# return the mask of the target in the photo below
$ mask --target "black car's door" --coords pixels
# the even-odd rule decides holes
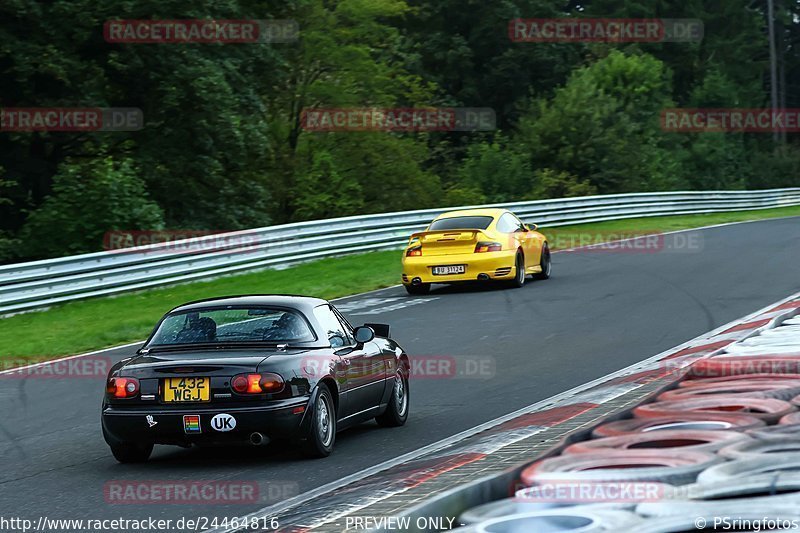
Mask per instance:
[[[327,330],[329,341],[342,361],[345,377],[345,381],[340,390],[341,397],[339,419],[355,416],[379,405],[383,396],[386,380],[386,366],[383,353],[375,342],[370,342],[360,345],[355,341],[351,325],[328,304],[315,308],[314,312],[321,325]]]

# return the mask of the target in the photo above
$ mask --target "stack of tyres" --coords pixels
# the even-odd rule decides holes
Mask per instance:
[[[563,454],[582,453],[594,453],[615,450],[629,450],[634,451],[648,449],[674,450],[680,448],[681,451],[692,451],[713,452],[737,442],[752,440],[749,436],[740,432],[719,430],[715,431],[689,430],[663,430],[638,433],[589,440],[575,443],[569,446],[564,450]]]
[[[682,381],[677,384],[678,389],[690,388],[699,386],[702,387],[722,383],[731,385],[735,385],[737,381],[744,380],[755,382],[767,382],[779,386],[782,381],[793,381],[800,382],[800,374],[780,373],[763,373],[727,375],[716,377],[697,377],[695,373],[690,373],[689,378]]]
[[[459,519],[472,532],[561,531],[614,531],[635,529],[637,533],[663,531],[694,531],[715,527],[714,519],[722,514],[755,521],[772,520],[781,527],[800,523],[800,316],[795,316],[725,349],[724,353],[694,362],[685,378],[650,402],[634,407],[631,418],[603,423],[593,429],[588,439],[566,445],[559,455],[538,460],[523,469],[519,478],[524,488],[516,492],[514,498],[488,503],[465,512]],[[645,484],[649,491],[645,498],[582,498],[581,494],[611,494],[610,487]],[[549,500],[541,495],[556,493],[552,487],[564,489],[565,498]]]
[[[517,514],[485,520],[458,530],[463,533],[503,533],[544,532],[581,532],[626,531],[637,529],[642,521],[637,515],[629,511],[585,508],[573,508]]]
[[[702,398],[714,395],[744,394],[753,398],[770,398],[788,401],[800,394],[800,381],[790,380],[749,379],[745,380],[727,381],[674,389],[663,393],[657,397],[657,401],[667,401]]]
[[[785,473],[783,474],[759,474],[740,477],[733,483],[728,478],[715,481],[693,483],[682,488],[683,498],[671,501],[649,502],[640,503],[636,508],[637,514],[646,518],[679,515],[699,516],[715,512],[719,515],[735,515],[743,511],[759,511],[767,514],[783,508],[797,509],[800,504],[800,473]]]
[[[648,418],[636,418],[613,421],[600,425],[593,430],[592,437],[598,438],[658,431],[679,430],[694,431],[727,430],[743,431],[763,428],[767,424],[762,420],[745,414],[733,413],[699,412],[686,412],[673,414],[664,417]]]
[[[768,424],[777,423],[780,418],[796,410],[795,406],[786,401],[774,399],[754,398],[741,394],[729,394],[725,395],[707,395],[703,398],[654,402],[634,408],[634,415],[643,418],[648,418],[668,416],[676,412],[695,411],[740,412],[762,419]]]
[[[615,482],[660,482],[672,484],[682,484],[694,481],[698,474],[713,465],[721,462],[721,458],[712,453],[696,451],[650,450],[608,450],[603,452],[570,454],[540,460],[523,470],[521,478],[524,485],[531,487],[547,483],[579,482],[584,483]]]

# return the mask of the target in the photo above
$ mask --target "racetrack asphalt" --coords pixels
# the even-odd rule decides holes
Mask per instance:
[[[529,282],[524,288],[442,286],[423,297],[408,297],[400,286],[336,302],[354,324],[383,321],[392,325],[392,335],[414,359],[437,362],[417,367],[427,375],[412,377],[410,421],[402,428],[384,429],[371,422],[338,434],[334,455],[322,460],[303,460],[291,446],[277,444],[266,447],[186,449],[158,446],[148,464],[120,465],[112,457],[101,435],[99,421],[103,376],[63,378],[0,376],[2,415],[0,422],[0,516],[30,518],[172,518],[207,516],[230,517],[243,515],[452,435],[647,358],[800,290],[800,217],[702,229],[665,236],[662,250],[582,250],[554,254],[551,280]],[[245,504],[110,504],[103,495],[107,481],[141,481],[214,480],[270,483],[260,502]],[[96,355],[118,359],[133,353],[135,346],[108,350]],[[458,368],[477,372],[472,376],[452,374],[442,362],[456,361]]]

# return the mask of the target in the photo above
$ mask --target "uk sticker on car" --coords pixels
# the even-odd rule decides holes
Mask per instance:
[[[211,421],[211,427],[215,430],[221,432],[227,432],[235,429],[236,425],[236,420],[232,415],[221,413],[214,416]]]

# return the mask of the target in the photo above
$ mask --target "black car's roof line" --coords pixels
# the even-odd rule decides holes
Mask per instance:
[[[323,346],[304,346],[285,343],[249,342],[243,342],[215,343],[192,343],[170,344],[145,346],[141,349],[148,352],[157,351],[174,351],[206,349],[225,349],[248,348],[261,348],[278,350],[280,346],[284,349],[302,348],[305,349],[316,349]]]

